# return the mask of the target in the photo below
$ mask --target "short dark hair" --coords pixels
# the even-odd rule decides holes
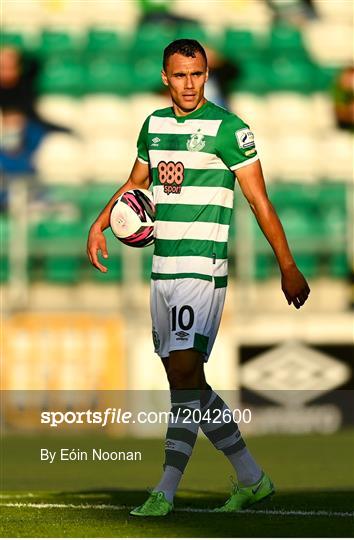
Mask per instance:
[[[198,52],[202,55],[207,64],[207,58],[206,53],[204,49],[199,42],[193,39],[179,39],[172,42],[164,49],[163,60],[163,68],[166,69],[167,64],[169,57],[176,53],[182,54],[183,56],[190,57],[195,57]]]

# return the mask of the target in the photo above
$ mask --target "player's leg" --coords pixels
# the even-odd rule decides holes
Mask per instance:
[[[200,428],[217,450],[222,451],[234,468],[239,483],[237,487],[252,488],[245,494],[233,496],[224,511],[228,511],[238,509],[258,500],[267,496],[275,490],[269,478],[263,472],[247,448],[237,425],[234,421],[230,410],[221,397],[208,385],[201,393],[201,407],[202,417]],[[209,336],[207,354],[209,358],[219,328],[225,296],[225,288],[215,289],[211,311],[212,316],[209,320],[205,331]],[[256,494],[252,494],[252,489],[256,489]],[[229,410],[229,414],[224,413]]]
[[[200,397],[201,389],[206,387],[204,371],[204,355],[199,351],[189,349],[183,350],[171,351],[169,357],[162,358],[170,385],[171,399],[171,408],[165,443],[165,462],[163,467],[164,471],[160,480],[145,503],[132,511],[132,515],[141,516],[160,516],[168,514],[173,508],[173,500],[186,466],[192,453],[197,436],[200,420]]]
[[[170,386],[171,398],[171,413],[166,435],[164,471],[161,478],[154,491],[162,491],[168,501],[172,503],[180,481],[193,450],[196,441],[200,420],[200,389],[206,387],[203,356],[199,351],[189,349],[170,352],[170,357],[163,360]]]
[[[171,412],[166,437],[164,472],[161,479],[146,502],[140,507],[132,511],[133,515],[145,516],[150,515],[165,515],[171,511],[173,498],[194,446],[200,422],[200,388],[206,388],[203,363],[205,338],[198,333],[200,318],[201,307],[205,307],[206,301],[200,302],[200,298],[204,297],[207,288],[205,283],[199,284],[198,280],[179,280],[171,282],[167,280],[151,284],[151,310],[155,350],[164,361],[171,392]],[[192,348],[195,344],[203,350],[199,350]]]
[[[215,510],[221,512],[229,512],[236,511],[249,506],[273,494],[274,492],[274,486],[271,480],[262,470],[249,451],[242,437],[237,424],[232,417],[231,411],[220,396],[209,387],[201,393],[201,405],[202,419],[200,425],[203,432],[214,446],[217,450],[221,450],[234,468],[238,481],[233,487],[232,493],[230,497],[224,505]],[[227,410],[230,414],[224,414]]]

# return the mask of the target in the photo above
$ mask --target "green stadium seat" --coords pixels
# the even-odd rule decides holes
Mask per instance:
[[[275,54],[279,54],[279,52],[286,51],[287,55],[291,53],[301,55],[308,55],[304,46],[303,39],[301,31],[295,27],[283,24],[277,24],[272,27],[269,35],[269,39],[267,45],[270,51],[274,51]]]
[[[155,92],[163,89],[163,84],[161,78],[161,57],[141,56],[136,62],[134,68],[134,88],[136,92]]]
[[[347,220],[346,213],[339,208],[333,207],[325,212],[324,208],[321,213],[321,218],[323,222],[326,237],[344,238],[345,236],[347,225]]]
[[[86,65],[85,84],[85,89],[87,94],[103,93],[127,95],[134,90],[133,81],[132,66],[128,63],[121,63],[116,60],[106,56],[94,58]]]
[[[148,55],[160,58],[160,70],[161,68],[161,54],[166,45],[175,39],[176,31],[174,25],[158,24],[147,23],[138,27],[133,40],[132,53],[136,60],[142,55]]]
[[[312,220],[305,208],[301,209],[293,207],[294,208],[283,208],[278,211],[278,214],[286,232],[287,236],[291,239],[297,239],[306,238],[310,237],[313,233]]]
[[[128,45],[128,40],[115,30],[100,28],[93,28],[88,31],[86,38],[85,51],[90,54],[96,54],[100,55],[109,54],[118,54],[126,52]]]
[[[30,251],[34,256],[49,257],[70,257],[84,254],[88,230],[81,221],[65,221],[53,218],[52,220],[44,220],[31,226],[29,230],[29,241]]]
[[[318,185],[318,205],[326,211],[332,207],[339,209],[344,213],[346,209],[347,187],[346,183],[333,182],[323,182]]]
[[[1,238],[0,247],[0,253],[1,255],[6,254],[7,249],[9,241],[10,229],[10,221],[8,215],[4,214],[0,214],[0,234]]]
[[[4,214],[0,214],[0,267],[0,283],[7,282],[9,277],[9,263],[8,254],[9,244],[10,224],[8,216]]]
[[[284,55],[282,56],[278,56],[271,61],[270,67],[270,71],[268,79],[271,85],[273,91],[285,91],[298,92],[307,94],[316,91],[318,88],[318,71],[316,66],[306,60],[299,59],[295,61],[295,60]]]
[[[206,32],[203,27],[197,24],[193,23],[185,23],[180,25],[177,29],[177,33],[175,39],[183,39],[185,38],[194,39],[201,43],[204,46],[208,44],[209,40]]]
[[[272,86],[270,78],[270,67],[266,63],[256,59],[251,59],[243,64],[242,63],[240,77],[234,80],[231,84],[230,91],[236,91],[261,95],[263,95],[272,90]]]
[[[8,257],[5,257],[1,256],[0,259],[0,283],[3,283],[8,281],[9,277],[9,261]]]
[[[348,278],[350,274],[350,269],[346,253],[339,253],[331,256],[329,262],[329,272],[332,277],[339,278]]]
[[[57,219],[59,220],[53,220],[43,221],[38,224],[36,234],[37,232],[38,238],[42,238],[46,239],[51,238],[63,239],[72,238],[76,238],[81,236],[82,228],[81,222],[73,221],[69,221],[63,220]]]
[[[253,278],[258,281],[262,281],[267,279],[271,276],[272,272],[272,261],[270,255],[262,254],[257,254],[255,258],[255,262]]]
[[[45,192],[44,190],[43,197],[50,203],[59,203],[67,204],[72,203],[80,210],[84,203],[83,201],[86,199],[86,190],[82,186],[78,186],[64,185],[59,184],[57,185],[47,186]]]
[[[319,272],[319,259],[317,255],[307,254],[303,254],[295,253],[294,257],[297,265],[302,273],[308,278],[312,278],[318,276]]]
[[[54,56],[71,55],[78,53],[80,50],[80,44],[77,37],[71,33],[63,31],[46,29],[41,32],[40,43],[37,52],[41,57],[46,58]]]
[[[150,280],[152,268],[152,257],[154,249],[153,246],[146,248],[143,250],[142,257],[142,279],[147,282]]]
[[[83,66],[80,62],[73,60],[63,60],[59,58],[52,58],[46,62],[39,76],[38,85],[38,91],[42,94],[61,94],[73,96],[78,96],[82,95],[84,88],[84,70]]]
[[[223,52],[227,58],[238,61],[244,64],[253,59],[257,59],[262,49],[263,45],[259,37],[255,33],[248,30],[239,30],[230,28],[225,31],[223,48]]]
[[[44,259],[44,277],[47,281],[60,283],[71,284],[79,282],[80,278],[80,271],[81,259],[78,257],[67,257],[51,256]]]
[[[8,46],[13,47],[22,51],[26,49],[27,43],[27,37],[24,33],[9,31],[1,31],[0,36],[0,41],[1,47]]]
[[[117,190],[119,186],[110,184],[92,184],[87,186],[84,191],[80,188],[82,192],[83,196],[80,202],[80,206],[83,218],[87,223],[88,226],[90,226],[92,222]]]
[[[112,254],[110,253],[109,259],[105,260],[104,264],[108,269],[108,273],[103,273],[93,268],[90,269],[90,278],[101,283],[123,282],[123,261],[121,255],[115,254],[117,253]]]

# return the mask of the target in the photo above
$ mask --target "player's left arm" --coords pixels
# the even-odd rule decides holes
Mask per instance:
[[[235,175],[238,181],[242,191],[250,206],[255,216],[260,227],[272,248],[277,259],[281,273],[281,279],[282,289],[289,305],[292,303],[298,309],[305,303],[310,292],[309,286],[304,276],[297,267],[289,247],[282,225],[272,204],[268,197],[260,161],[258,160],[254,162],[239,168],[235,171]]]

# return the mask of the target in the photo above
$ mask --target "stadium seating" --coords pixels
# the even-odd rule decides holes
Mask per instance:
[[[338,66],[345,65],[350,65],[352,62],[352,28],[351,24],[352,18],[352,14],[349,19],[343,23],[335,23],[318,20],[310,23],[304,28],[304,39],[307,47],[313,59],[318,63],[322,65]]]
[[[255,132],[257,147],[272,200],[283,221],[300,267],[309,277],[326,274],[343,279],[348,273],[345,238],[348,227],[348,195],[352,178],[352,135],[336,129],[330,90],[335,76],[351,59],[351,32],[348,3],[314,1],[321,18],[305,22],[301,28],[282,23],[271,25],[272,12],[266,3],[234,2],[232,12],[228,2],[219,0],[217,13],[205,6],[201,20],[209,24],[139,24],[138,2],[116,2],[101,0],[98,8],[95,2],[86,2],[84,10],[76,3],[21,2],[22,10],[16,9],[16,2],[6,2],[2,41],[37,56],[42,66],[38,82],[39,97],[36,109],[44,119],[71,129],[73,134],[49,134],[34,157],[39,179],[47,191],[42,203],[54,208],[70,206],[72,215],[57,215],[55,210],[50,220],[46,211],[31,226],[29,237],[31,279],[40,277],[56,283],[75,283],[83,279],[119,282],[123,279],[123,257],[119,243],[110,235],[109,242],[113,255],[107,263],[110,269],[107,276],[90,270],[84,260],[84,249],[88,227],[99,211],[129,174],[136,152],[136,140],[142,123],[150,112],[170,105],[161,83],[161,52],[166,43],[177,37],[193,36],[239,65],[241,75],[231,83],[230,108],[248,123]],[[269,247],[255,222],[255,279],[267,279],[278,272]],[[10,271],[5,244],[0,253],[0,281],[6,280]],[[143,279],[149,279],[152,249],[142,252],[141,272]],[[175,0],[175,12],[185,16],[185,1]],[[233,269],[235,229],[231,227],[230,258]],[[0,216],[4,231],[8,230],[7,218]],[[59,253],[53,252],[54,238],[57,242]],[[193,4],[190,17],[200,9]]]
[[[123,134],[128,137],[133,129],[136,137],[136,126],[131,122],[132,111],[129,99],[109,94],[94,94],[88,95],[81,101],[80,118],[77,126],[79,131],[84,138],[89,139],[100,137],[121,137]]]
[[[10,232],[9,229],[9,221],[6,215],[0,215],[0,233],[1,237],[0,248],[0,283],[6,282],[9,277],[9,261],[8,257],[9,237]]]
[[[42,58],[55,57],[72,57],[75,53],[79,52],[81,43],[77,34],[66,31],[63,31],[51,29],[44,29],[41,34],[40,38],[39,47],[37,48],[37,52]]]
[[[85,175],[85,167],[84,150],[81,142],[73,136],[65,134],[53,133],[48,135],[41,144],[35,156],[34,160],[40,180],[46,183],[80,183],[84,181]]]
[[[135,159],[136,153],[136,149],[135,142],[127,140],[124,136],[118,137],[110,137],[106,136],[89,140],[85,147],[85,176],[90,179],[94,179],[96,182],[113,183],[127,178]]]
[[[85,87],[85,72],[84,67],[80,61],[78,60],[53,56],[48,58],[43,67],[38,79],[38,90],[40,94],[63,94],[71,96],[81,96]]]
[[[126,61],[120,61],[118,64],[117,60],[108,56],[102,55],[90,59],[86,65],[85,80],[85,92],[91,94],[98,93],[102,93],[124,95],[128,95],[133,89],[133,75],[131,65]]]
[[[81,107],[81,101],[74,97],[59,94],[59,95],[42,95],[37,102],[36,108],[40,117],[51,123],[76,131],[81,117],[80,111]]]
[[[98,28],[92,27],[87,33],[85,41],[85,50],[88,54],[95,55],[103,55],[107,54],[122,55],[127,49],[128,45],[128,41],[126,36],[110,28]]]

